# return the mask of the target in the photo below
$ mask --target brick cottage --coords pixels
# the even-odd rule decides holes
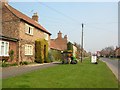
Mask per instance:
[[[62,34],[59,30],[58,35],[56,39],[51,39],[51,43],[50,48],[53,49],[54,49],[62,51],[67,50],[67,46],[68,40],[67,39],[67,35],[65,35],[63,39]]]
[[[8,58],[8,61],[10,61],[9,57],[9,53],[12,49],[14,52],[14,59],[13,61],[21,62],[22,61],[34,62],[35,58],[35,41],[39,39],[46,39],[44,40],[48,41],[48,46],[50,43],[50,37],[51,33],[50,33],[43,27],[38,23],[38,16],[35,12],[31,19],[30,17],[29,17],[12,7],[6,2],[2,2],[2,9],[1,7],[0,12],[2,12],[2,32],[0,34],[0,55],[2,58],[3,59]]]

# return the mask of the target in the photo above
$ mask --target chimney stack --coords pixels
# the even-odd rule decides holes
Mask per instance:
[[[67,35],[66,36],[65,34],[64,39],[67,40]]]
[[[58,37],[58,38],[62,38],[62,34],[59,30]]]
[[[37,13],[34,13],[32,17],[32,19],[38,22],[38,18],[39,18]]]

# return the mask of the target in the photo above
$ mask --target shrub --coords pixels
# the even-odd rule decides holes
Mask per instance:
[[[17,63],[14,63],[9,66],[17,66]]]
[[[21,60],[20,65],[23,65],[23,62]]]
[[[61,51],[54,50],[50,50],[50,55],[51,53],[50,58],[51,59],[49,60],[54,61],[62,60],[62,56]]]
[[[24,60],[23,65],[28,65],[28,63],[29,62],[25,61]]]
[[[7,67],[8,65],[9,64],[3,63],[2,62],[2,67]]]
[[[39,41],[35,41],[35,61],[38,63],[43,63],[41,53],[41,42]]]
[[[2,59],[2,67],[7,67],[8,65],[6,63],[6,59]]]
[[[12,60],[13,62],[14,56],[14,51],[12,50],[10,50],[9,54],[11,62]]]
[[[21,60],[20,65],[27,65],[30,64],[26,61],[23,61],[23,63]]]
[[[55,61],[55,59],[52,54],[51,51],[51,49],[48,53],[48,58],[50,61],[51,62]]]
[[[36,40],[35,43],[35,62],[40,63],[44,63],[44,62],[48,63],[49,62],[48,57],[48,42],[46,40],[42,39],[40,40]]]
[[[67,50],[71,50],[73,53],[73,44],[70,42],[68,42],[67,45]]]

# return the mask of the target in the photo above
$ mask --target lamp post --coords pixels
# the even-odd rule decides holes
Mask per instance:
[[[83,54],[83,32],[84,24],[82,22],[82,32],[81,45],[81,62],[82,64],[83,56],[82,58]]]

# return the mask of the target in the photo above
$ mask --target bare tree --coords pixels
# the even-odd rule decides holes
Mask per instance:
[[[101,56],[108,57],[114,57],[115,53],[114,51],[114,47],[112,46],[108,46],[110,47],[105,47],[105,48],[101,50]]]

